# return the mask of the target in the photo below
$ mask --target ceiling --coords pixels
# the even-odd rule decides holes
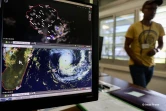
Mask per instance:
[[[121,0],[99,0],[99,6],[103,6],[112,2],[119,1]]]

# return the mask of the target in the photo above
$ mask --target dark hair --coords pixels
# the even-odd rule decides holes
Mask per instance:
[[[146,1],[143,5],[142,8],[143,10],[145,6],[148,5],[155,3],[156,4],[159,6],[162,5],[163,1],[164,0],[150,0]]]

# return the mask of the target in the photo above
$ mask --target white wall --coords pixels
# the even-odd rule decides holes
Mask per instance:
[[[113,14],[115,14],[121,12],[125,12],[127,10],[134,10],[134,9],[142,7],[143,3],[147,0],[120,0],[122,1],[118,0],[120,1],[115,2],[112,4],[108,4],[104,6],[103,5],[100,9],[99,16],[99,18],[102,18],[107,17]],[[163,0],[163,5],[164,5],[166,4],[166,0]]]

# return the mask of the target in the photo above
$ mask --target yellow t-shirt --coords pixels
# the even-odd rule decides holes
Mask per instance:
[[[132,38],[133,40],[133,42],[131,44],[131,49],[134,53],[135,57],[140,60],[141,60],[144,65],[149,67],[155,65],[154,61],[154,57],[147,56],[147,52],[155,48],[156,42],[158,40],[159,36],[164,36],[165,34],[164,30],[161,24],[154,22],[153,21],[150,29],[150,26],[142,25],[141,21],[137,22],[131,25],[128,30],[125,36],[125,37]],[[133,65],[134,63],[132,59],[130,57],[129,64],[129,65]],[[144,45],[144,46],[142,45],[143,43]]]

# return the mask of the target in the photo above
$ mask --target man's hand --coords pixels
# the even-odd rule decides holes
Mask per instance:
[[[150,50],[147,54],[148,56],[152,56],[156,54],[156,50],[154,49]]]

